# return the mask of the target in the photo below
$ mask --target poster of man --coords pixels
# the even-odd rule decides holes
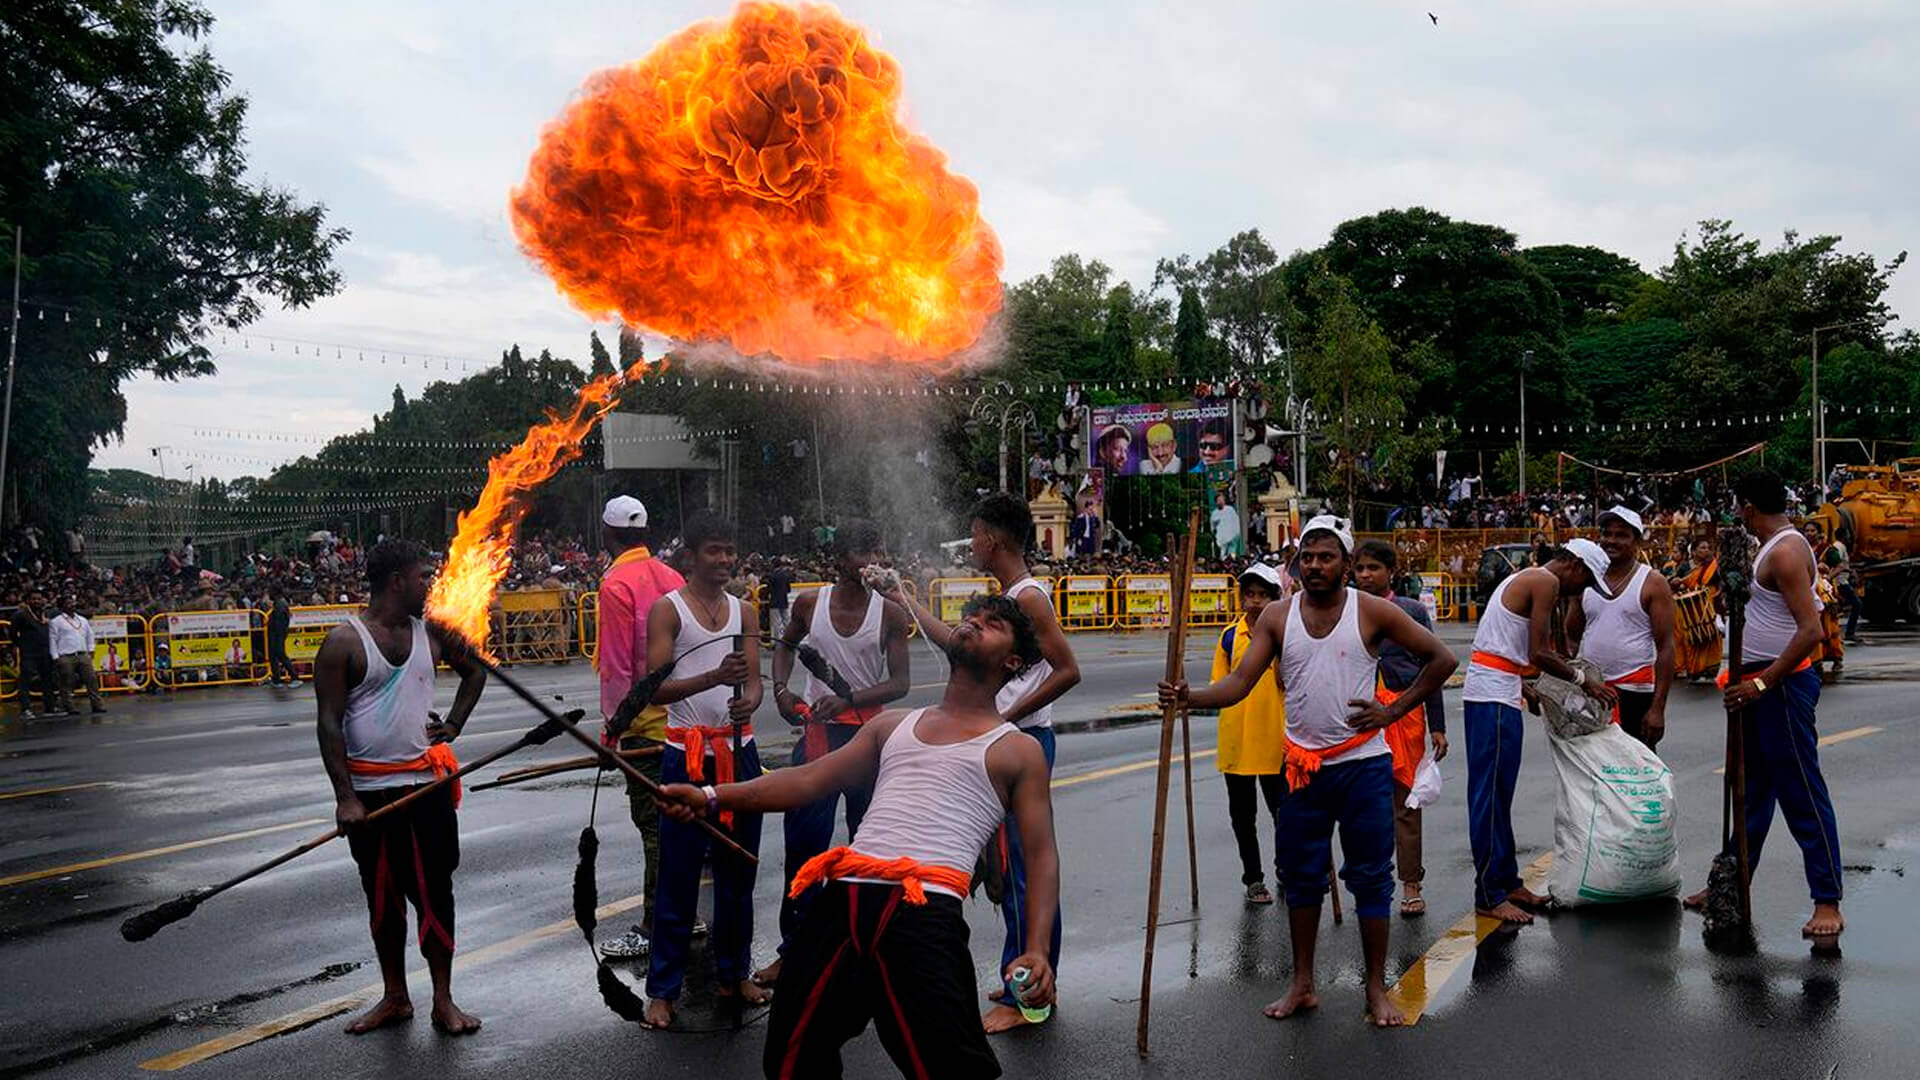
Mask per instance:
[[[1233,466],[1235,451],[1231,437],[1230,403],[1221,400],[1093,407],[1090,426],[1097,433],[1091,449],[1088,465],[1103,468],[1109,477],[1177,475],[1188,472],[1205,472],[1210,466]]]

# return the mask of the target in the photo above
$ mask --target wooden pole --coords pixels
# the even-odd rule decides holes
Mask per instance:
[[[1723,528],[1720,540],[1720,575],[1728,612],[1727,673],[1730,686],[1740,681],[1746,605],[1755,571],[1751,538],[1741,525]],[[1747,824],[1744,731],[1747,709],[1735,709],[1727,711],[1726,781],[1732,838],[1737,862],[1740,908],[1743,925],[1751,927],[1750,858]]]
[[[1199,900],[1195,814],[1194,810],[1193,765],[1190,728],[1190,711],[1184,708],[1179,711],[1182,733],[1185,787],[1185,809],[1190,878],[1190,910],[1197,913]]]
[[[1165,830],[1173,735],[1178,707],[1170,704],[1163,709],[1161,735],[1158,750],[1154,824],[1151,847],[1148,905],[1136,1044],[1138,1054],[1143,1057],[1149,1054],[1148,1028],[1150,1012],[1153,956],[1159,916],[1160,889],[1163,871]],[[1183,592],[1174,596],[1164,678],[1171,683],[1183,682],[1188,608],[1188,596]],[[1200,518],[1199,508],[1190,511],[1188,527],[1173,585],[1189,576],[1194,561]]]

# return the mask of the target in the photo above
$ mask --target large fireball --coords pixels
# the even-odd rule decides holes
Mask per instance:
[[[510,206],[517,238],[575,305],[594,318],[611,315],[685,341],[722,340],[744,355],[770,353],[793,363],[831,360],[935,362],[974,343],[1002,301],[1000,244],[980,215],[975,185],[948,170],[945,154],[900,121],[900,67],[830,6],[746,3],[729,20],[702,22],[674,36],[637,63],[599,73],[544,134]]]

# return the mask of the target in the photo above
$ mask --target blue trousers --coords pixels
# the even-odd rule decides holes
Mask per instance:
[[[1463,709],[1468,771],[1468,806],[1471,850],[1475,869],[1475,907],[1488,910],[1505,901],[1509,893],[1520,886],[1511,813],[1521,758],[1523,724],[1520,709],[1499,703],[1466,701]]]
[[[827,850],[833,839],[836,811],[842,795],[836,794],[785,813],[783,823],[785,841],[784,882],[790,886],[799,869],[809,860]],[[807,914],[824,886],[816,885],[797,898],[788,898],[783,888],[779,920],[781,935],[780,953],[784,955],[798,930],[804,925]],[[873,794],[870,788],[845,791],[846,819],[849,837],[856,833]],[[859,731],[858,725],[830,724],[824,728],[830,753],[846,745]],[[790,762],[795,766],[806,764],[805,740],[801,739],[793,748]]]
[[[1393,891],[1394,815],[1393,808],[1394,786],[1390,754],[1381,755],[1322,767],[1304,787],[1289,791],[1280,804],[1276,829],[1276,858],[1286,904],[1290,908],[1319,907],[1330,885],[1333,833],[1338,827],[1344,859],[1340,873],[1354,899],[1359,918],[1386,918],[1390,913]]]
[[[1000,968],[1002,972],[1017,958],[1026,952],[1026,894],[1027,882],[1023,848],[1015,819],[1010,813],[1004,823],[1007,865],[1002,911],[1006,930]],[[1056,739],[1051,727],[1021,729],[1041,744],[1050,772],[1056,756]],[[1047,958],[1058,976],[1062,935],[1062,917],[1057,908]],[[1011,989],[1003,987],[1003,994],[995,999],[999,1004],[1014,1005]],[[994,854],[990,848],[988,858]]]
[[[1836,815],[1818,760],[1815,710],[1821,690],[1820,676],[1811,668],[1787,676],[1749,707],[1743,733],[1747,780],[1746,801],[1750,869],[1756,868],[1778,804],[1802,853],[1806,876],[1813,901],[1838,903],[1843,894]],[[1763,669],[1763,665],[1753,665],[1742,672],[1747,677]]]
[[[677,1001],[683,987],[703,867],[711,853],[714,883],[710,946],[719,983],[734,984],[750,976],[753,927],[753,892],[757,866],[717,846],[701,829],[660,815],[661,864],[653,910],[653,929],[646,989],[647,997]],[[762,823],[760,814],[736,813],[731,831],[733,839],[749,852],[758,853]],[[684,750],[669,743],[661,758],[661,783],[689,783]],[[735,760],[736,781],[745,781],[761,775],[757,743],[747,743]],[[712,756],[707,757],[706,776],[714,776]]]

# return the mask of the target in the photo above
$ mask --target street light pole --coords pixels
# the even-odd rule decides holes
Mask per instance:
[[[1810,378],[1812,445],[1812,465],[1814,482],[1824,493],[1826,472],[1824,458],[1825,433],[1824,420],[1824,407],[1821,399],[1818,380],[1819,336],[1822,332],[1844,329],[1860,325],[1868,320],[1853,320],[1845,322],[1816,327],[1812,331]]]
[[[6,481],[10,436],[11,404],[13,393],[18,330],[20,319],[20,288],[23,257],[23,227],[16,224],[15,270],[13,284],[5,394],[4,419],[0,419],[0,526],[4,525],[6,515],[5,508]]]
[[[1520,496],[1524,500],[1527,495],[1526,407],[1525,376],[1533,355],[1532,350],[1525,350],[1521,356],[1519,383],[1519,448],[1518,483]]]

